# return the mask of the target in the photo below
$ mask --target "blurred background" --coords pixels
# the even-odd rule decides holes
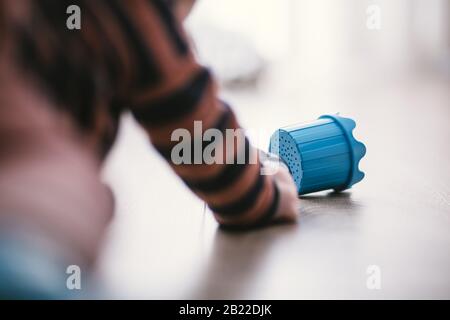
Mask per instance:
[[[233,80],[229,73],[248,68],[262,62],[269,70],[284,67],[291,71],[289,75],[294,87],[304,83],[312,85],[324,84],[328,85],[341,83],[356,77],[368,81],[388,70],[392,74],[400,74],[408,70],[414,69],[449,77],[449,3],[444,0],[399,0],[391,1],[375,0],[361,1],[355,0],[333,1],[281,0],[243,1],[231,0],[199,0],[185,23],[193,38],[201,59],[207,64],[215,68],[220,78],[227,84]]]
[[[257,118],[269,115],[274,121],[268,131],[272,131],[282,124],[288,124],[299,119],[314,119],[320,110],[327,112],[345,111],[345,103],[359,95],[367,93],[367,98],[376,91],[404,85],[416,81],[446,85],[450,76],[450,51],[449,2],[444,0],[418,0],[370,1],[348,0],[340,1],[274,0],[248,1],[228,0],[198,0],[185,24],[194,44],[199,60],[213,69],[222,86],[222,94],[243,114],[241,118],[258,131],[262,130]],[[296,109],[298,116],[292,120],[292,113],[285,109]],[[261,112],[266,107],[273,110],[278,107],[279,112]],[[359,110],[369,109],[370,105],[361,103]],[[261,140],[267,141],[265,133]]]

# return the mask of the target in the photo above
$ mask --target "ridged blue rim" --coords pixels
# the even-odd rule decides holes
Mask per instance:
[[[349,118],[340,117],[339,115],[322,115],[317,119],[331,119],[340,127],[343,132],[348,144],[350,150],[351,160],[351,168],[350,172],[349,177],[344,187],[336,190],[343,190],[349,188],[354,184],[362,180],[364,176],[363,172],[359,170],[359,163],[362,158],[366,152],[366,148],[364,144],[354,138],[353,134],[353,130],[356,126],[355,121]],[[361,145],[362,151],[360,155],[355,154],[355,145]],[[351,127],[347,128],[346,124],[342,121],[347,121],[351,123]]]

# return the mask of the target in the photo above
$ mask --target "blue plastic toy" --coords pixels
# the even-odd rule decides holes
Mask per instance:
[[[341,191],[347,189],[364,178],[364,173],[359,170],[358,165],[361,158],[365,155],[366,151],[365,145],[354,138],[352,132],[356,125],[352,119],[342,117],[338,115],[323,115],[315,121],[282,128],[278,130],[272,135],[268,152],[279,156],[287,166],[296,184],[299,195],[330,189]]]

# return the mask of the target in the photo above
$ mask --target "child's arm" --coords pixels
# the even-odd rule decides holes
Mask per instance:
[[[210,72],[196,62],[186,41],[181,27],[164,0],[152,1],[111,1],[112,13],[121,28],[129,50],[129,61],[132,61],[130,71],[131,77],[128,103],[135,118],[147,131],[153,144],[158,151],[169,163],[173,169],[192,190],[208,204],[217,219],[222,225],[241,226],[253,225],[272,221],[275,217],[295,220],[297,199],[295,187],[287,171],[283,169],[274,176],[260,175],[261,164],[259,158],[255,163],[236,164],[238,153],[244,151],[246,155],[256,154],[246,137],[243,148],[236,147],[231,156],[235,159],[234,164],[187,164],[175,165],[171,159],[171,149],[179,141],[170,141],[173,131],[180,128],[187,129],[194,138],[194,121],[201,121],[203,132],[210,128],[217,128],[225,135],[225,129],[238,129],[239,125],[232,110],[218,99],[216,86]]]

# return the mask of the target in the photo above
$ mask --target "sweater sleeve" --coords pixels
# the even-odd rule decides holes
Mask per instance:
[[[173,170],[192,191],[207,203],[220,224],[228,226],[246,226],[265,222],[271,219],[278,206],[278,190],[271,176],[261,174],[261,164],[257,152],[240,128],[239,124],[231,108],[217,97],[217,86],[210,71],[197,63],[190,49],[183,30],[166,1],[160,0],[142,1],[138,0],[124,1],[111,0],[109,6],[127,42],[128,55],[131,66],[127,103],[133,115],[146,131],[156,150],[166,159]],[[186,144],[187,149],[179,150],[182,136],[191,138]],[[212,149],[213,143],[215,151],[210,153],[215,161],[207,161],[203,155]],[[185,161],[174,160],[174,156]]]

